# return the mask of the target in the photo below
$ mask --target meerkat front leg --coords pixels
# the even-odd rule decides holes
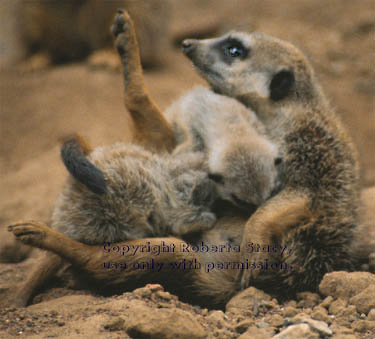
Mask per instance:
[[[135,125],[135,137],[136,141],[151,149],[159,151],[171,151],[175,145],[175,138],[173,130],[166,120],[157,106],[151,99],[144,84],[143,78],[143,74],[137,41],[133,23],[127,12],[118,9],[112,28],[112,33],[115,39],[115,46],[120,56],[123,70],[124,85],[125,105],[130,113]]]
[[[312,215],[309,209],[310,199],[306,196],[302,195],[298,195],[284,191],[279,194],[267,202],[252,215],[245,226],[243,238],[241,245],[242,258],[249,261],[249,265],[254,262],[256,266],[260,263],[264,264],[265,259],[270,260],[275,259],[279,254],[279,261],[283,262],[282,255],[287,255],[287,253],[281,255],[281,239],[290,229],[300,223],[303,218],[311,219]],[[247,288],[252,282],[256,280],[261,271],[258,266],[254,269],[244,270],[240,272],[241,286],[242,289]],[[266,250],[269,248],[277,248],[277,253]],[[273,263],[269,261],[269,266]]]

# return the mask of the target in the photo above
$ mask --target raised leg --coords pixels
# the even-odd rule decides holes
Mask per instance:
[[[123,70],[124,86],[125,105],[132,117],[135,127],[135,137],[137,142],[152,150],[159,151],[171,151],[175,145],[175,137],[171,127],[163,116],[159,109],[152,101],[144,84],[143,75],[139,52],[138,45],[133,24],[127,12],[119,10],[115,18],[112,28],[112,32],[115,38],[115,46],[120,56]]]

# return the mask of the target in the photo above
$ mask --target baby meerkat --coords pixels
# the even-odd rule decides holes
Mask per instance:
[[[193,151],[203,151],[207,158],[206,164],[210,179],[216,182],[219,195],[222,199],[230,201],[241,209],[254,210],[264,202],[278,188],[278,168],[282,161],[278,154],[277,146],[266,138],[264,127],[253,112],[236,100],[228,97],[217,94],[210,89],[199,86],[186,94],[166,111],[165,115],[175,132],[177,146],[173,154],[180,154]]]
[[[354,260],[349,254],[354,232],[358,223],[358,163],[356,150],[340,121],[329,105],[314,74],[312,67],[303,54],[291,44],[262,33],[231,32],[221,37],[203,40],[187,40],[183,42],[184,53],[190,58],[198,71],[210,84],[214,91],[235,98],[254,111],[265,127],[270,140],[278,145],[283,161],[283,187],[280,192],[265,203],[251,216],[245,228],[241,246],[243,250],[242,259],[252,261],[277,260],[293,269],[271,271],[252,269],[242,271],[242,288],[254,284],[284,293],[316,288],[325,273],[333,270],[352,269]],[[279,213],[304,202],[306,207],[306,217],[298,223],[280,226]],[[289,248],[289,253],[280,258],[269,252],[252,250],[251,244],[267,245],[280,244]]]
[[[91,245],[150,237],[171,235],[182,236],[192,232],[202,231],[212,227],[216,219],[210,208],[215,198],[215,187],[205,172],[190,167],[198,167],[202,161],[202,155],[194,153],[184,155],[184,161],[166,154],[162,155],[153,154],[138,145],[119,143],[105,147],[98,148],[86,155],[84,150],[85,144],[76,137],[65,142],[62,148],[62,158],[71,176],[56,203],[52,217],[52,227],[72,239]]]

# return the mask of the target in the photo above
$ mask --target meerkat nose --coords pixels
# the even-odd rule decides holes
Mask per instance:
[[[193,52],[196,46],[195,40],[191,39],[187,39],[182,42],[182,49],[184,54],[188,56]]]

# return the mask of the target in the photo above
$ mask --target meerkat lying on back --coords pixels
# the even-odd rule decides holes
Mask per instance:
[[[182,158],[165,153],[161,154],[153,154],[139,145],[119,143],[93,150],[79,135],[64,142],[61,153],[63,162],[71,175],[63,189],[54,207],[51,223],[53,229],[78,242],[90,245],[100,245],[145,238],[176,235],[182,238],[190,234],[203,232],[213,227],[217,218],[210,210],[217,196],[215,185],[202,170],[204,158],[203,154],[198,152],[185,153]],[[62,259],[56,256],[45,255],[41,261],[31,272],[28,278],[10,302],[16,306],[25,306],[35,290],[56,272],[62,265]]]
[[[241,208],[254,210],[270,197],[272,192],[276,191],[278,186],[278,168],[282,161],[278,154],[277,146],[266,139],[264,127],[253,112],[234,99],[214,93],[210,89],[199,86],[189,92],[166,110],[165,115],[175,132],[177,146],[173,154],[181,154],[196,151],[202,151],[206,154],[209,177],[216,182],[219,195],[222,199],[228,200]]]
[[[167,154],[157,156],[137,145],[120,143],[105,147],[98,148],[90,152],[83,140],[77,137],[64,143],[62,150],[62,159],[71,175],[56,203],[52,217],[52,227],[73,239],[91,245],[150,237],[171,235],[182,236],[192,232],[204,231],[212,227],[216,219],[210,208],[215,198],[215,187],[205,172],[194,168],[201,167],[202,155],[198,153],[184,154],[184,161],[176,157],[172,157]]]

